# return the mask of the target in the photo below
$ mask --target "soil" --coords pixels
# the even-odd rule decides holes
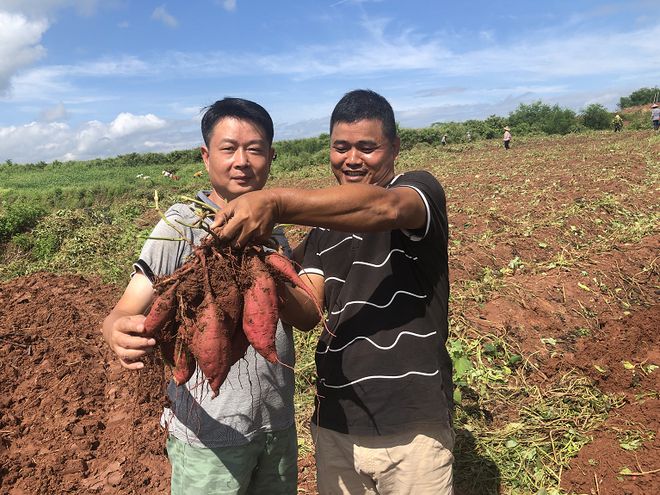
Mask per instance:
[[[513,266],[501,286],[461,307],[461,317],[475,332],[500,334],[539,370],[529,378],[541,386],[575,370],[592,380],[594,387],[621,398],[620,407],[614,408],[561,475],[561,489],[567,493],[607,495],[660,493],[660,394],[658,388],[660,357],[658,256],[660,239],[656,229],[636,242],[614,238],[595,241],[604,231],[594,227],[619,216],[606,204],[596,211],[580,212],[580,206],[609,194],[624,198],[630,211],[643,212],[657,207],[657,200],[638,192],[647,179],[647,161],[634,151],[634,137],[605,135],[586,143],[577,136],[553,142],[517,143],[498,172],[499,181],[483,167],[483,150],[464,151],[462,173],[445,177],[434,169],[447,189],[452,236],[450,266],[452,285],[469,294],[468,281],[483,280],[486,268],[497,274],[502,267]],[[120,295],[120,289],[93,278],[69,274],[39,273],[0,283],[0,494],[108,493],[169,494],[169,471],[163,430],[158,426],[164,395],[163,364],[153,360],[143,372],[123,371],[101,338],[100,324]],[[541,205],[533,213],[540,218],[550,218],[550,212],[573,204],[578,211],[557,221],[541,222],[529,236],[520,222],[534,201]],[[299,460],[299,494],[316,494],[314,457],[306,451]],[[577,247],[569,268],[531,269],[509,264],[517,258],[530,265],[545,266],[562,254],[560,246]],[[494,422],[515,416],[516,410],[495,410]],[[460,484],[455,488],[458,495],[475,495]],[[590,165],[600,174],[584,174],[579,168]],[[554,156],[553,167],[547,167],[545,156]],[[532,146],[544,146],[542,156]],[[449,149],[441,159],[452,159]],[[530,162],[539,166],[530,172]]]
[[[103,342],[100,332],[100,324],[119,297],[118,289],[81,276],[40,273],[0,284],[0,357],[2,361],[2,379],[0,383],[0,493],[11,495],[69,493],[169,493],[169,466],[164,450],[164,433],[157,425],[162,405],[162,370],[155,362],[146,372],[130,373],[124,371]]]

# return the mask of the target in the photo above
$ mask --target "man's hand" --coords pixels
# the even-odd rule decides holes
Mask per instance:
[[[227,203],[217,214],[211,227],[220,239],[235,247],[245,246],[249,241],[258,242],[265,242],[271,237],[273,228],[279,216],[278,206],[275,195],[267,190],[262,190],[246,193]]]
[[[156,343],[155,339],[145,336],[144,324],[145,316],[141,315],[134,316],[119,316],[109,325],[104,328],[104,336],[112,351],[117,355],[122,366],[128,369],[140,369],[144,367],[144,363],[140,360],[152,351]]]

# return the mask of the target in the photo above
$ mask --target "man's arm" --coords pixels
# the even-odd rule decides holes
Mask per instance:
[[[155,339],[144,336],[144,313],[150,306],[153,300],[153,287],[147,276],[137,272],[132,278],[120,299],[104,321],[102,327],[103,336],[113,352],[117,355],[122,366],[128,369],[141,369],[145,365],[140,360],[150,351],[156,343]]]
[[[313,329],[323,316],[319,311],[322,311],[324,294],[324,277],[314,274],[304,274],[300,277],[310,290],[315,295],[315,301],[312,301],[304,290],[299,288],[294,288],[287,284],[283,296],[284,302],[280,310],[280,317],[284,322],[289,324],[302,331],[308,331]]]
[[[351,184],[312,190],[277,188],[247,193],[229,202],[215,220],[212,226],[221,238],[229,241],[233,244],[241,246],[252,240],[260,241],[268,237],[275,223],[291,223],[302,225],[321,227],[347,232],[363,232],[402,229],[412,230],[422,228],[426,221],[426,210],[423,200],[415,190],[407,187],[398,187],[387,189],[379,186],[363,184]]]

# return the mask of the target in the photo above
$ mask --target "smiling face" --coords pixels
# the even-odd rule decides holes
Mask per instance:
[[[376,119],[365,119],[354,122],[337,122],[332,129],[330,159],[334,174],[339,184],[363,183],[384,186],[388,184],[394,176],[394,163],[399,151],[400,142],[398,137],[392,142],[385,137],[381,121]]]
[[[209,198],[218,205],[231,200],[247,192],[262,189],[267,181],[274,150],[269,144],[262,129],[251,122],[230,117],[226,117],[218,121],[214,127],[208,146],[202,146],[201,151],[213,190]]]

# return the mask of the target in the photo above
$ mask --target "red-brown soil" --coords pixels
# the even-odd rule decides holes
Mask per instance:
[[[164,450],[164,436],[158,425],[161,402],[161,374],[157,366],[134,375],[123,371],[109,352],[100,337],[99,326],[117,296],[117,289],[79,276],[42,273],[0,284],[0,354],[3,363],[0,390],[0,492],[12,495],[62,493],[168,493],[169,466]],[[625,406],[613,412],[605,425],[594,433],[594,441],[583,448],[570,469],[563,474],[563,486],[578,493],[590,493],[598,479],[600,493],[659,493],[658,473],[625,477],[617,473],[625,467],[642,474],[658,468],[660,441],[657,436],[637,451],[622,450],[616,432],[656,430],[660,416],[660,402],[656,396],[636,397],[657,387],[653,373],[645,374],[640,368],[626,369],[621,362],[651,363],[660,361],[657,323],[660,319],[660,308],[656,305],[625,319],[606,321],[596,336],[579,339],[562,359],[548,357],[543,368],[545,374],[560,373],[570,368],[580,369],[605,391],[625,393],[627,401]],[[518,313],[511,312],[512,305],[500,304],[502,319],[509,321],[529,321],[533,313],[539,322],[545,321],[545,337],[558,308],[527,305],[528,315],[518,306]],[[300,493],[314,493],[314,458],[309,454],[300,460]],[[493,320],[484,319],[493,330]],[[598,372],[595,364],[608,373]],[[496,300],[487,307],[499,306]]]
[[[649,145],[657,162],[660,146],[646,144],[647,134],[585,138],[571,136],[557,140],[517,141],[509,154],[478,148],[436,153],[428,166],[446,187],[451,227],[450,264],[453,298],[452,317],[463,322],[473,333],[498,335],[535,365],[528,379],[542,388],[570,371],[589,377],[602,392],[623,396],[623,406],[612,410],[605,422],[589,434],[592,439],[561,473],[561,489],[567,493],[607,495],[660,493],[660,400],[657,371],[648,365],[660,365],[659,253],[660,241],[657,225],[636,240],[621,226],[640,225],[657,206],[657,168],[648,157]],[[98,328],[121,292],[90,277],[40,273],[0,283],[0,494],[107,493],[169,494],[169,466],[164,448],[164,434],[158,423],[163,397],[163,372],[156,362],[143,372],[124,372],[103,341]],[[299,461],[299,493],[316,494],[314,457],[306,452]],[[517,409],[504,405],[494,413],[493,424],[516,416]],[[498,492],[470,490],[458,482],[458,495]],[[486,282],[485,273],[495,274],[496,284],[491,287]],[[460,159],[460,168],[451,162]]]
[[[0,358],[2,362],[2,380],[0,384],[0,492],[12,495],[30,494],[78,493],[169,493],[168,464],[163,451],[164,438],[157,422],[163,396],[160,373],[126,373],[111,356],[100,335],[100,324],[118,297],[117,289],[79,276],[42,273],[0,284]]]

